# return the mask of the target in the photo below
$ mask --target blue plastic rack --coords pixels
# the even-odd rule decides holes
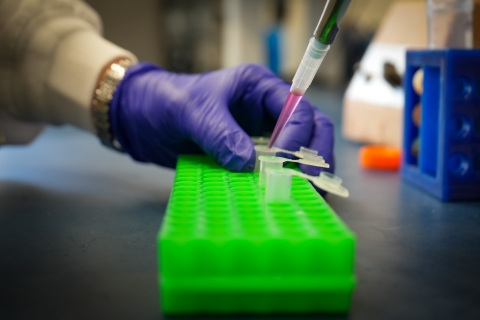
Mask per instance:
[[[444,201],[480,199],[480,50],[431,50],[429,51],[408,51],[406,57],[404,127],[402,170],[403,178]],[[423,92],[420,96],[413,90],[412,81],[415,72],[420,68],[424,68]],[[421,105],[421,122],[419,128],[414,124],[411,117],[413,109],[420,101]],[[417,156],[411,152],[411,147],[417,137],[419,137],[419,151]]]

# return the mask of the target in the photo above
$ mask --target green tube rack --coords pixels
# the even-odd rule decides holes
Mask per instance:
[[[179,157],[174,184],[164,220],[158,236],[159,278],[162,310],[167,314],[306,313],[346,313],[350,307],[352,293],[356,283],[354,264],[355,236],[307,181],[295,176],[292,181],[292,200],[287,203],[264,203],[264,191],[258,187],[258,173],[232,173],[222,168],[209,157],[196,155]]]

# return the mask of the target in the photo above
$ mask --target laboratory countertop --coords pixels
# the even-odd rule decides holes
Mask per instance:
[[[175,171],[135,163],[127,157],[105,149],[93,137],[69,127],[48,128],[33,144],[26,147],[4,147],[0,149],[0,319],[156,319],[167,318],[160,313],[157,280],[156,234],[161,224]],[[251,317],[260,319],[480,319],[480,202],[443,203],[401,180],[398,173],[360,170],[357,162],[359,145],[344,140],[340,134],[341,93],[313,90],[308,95],[313,102],[332,117],[337,126],[336,147],[337,174],[342,177],[352,195],[347,199],[327,195],[328,202],[357,235],[356,266],[358,281],[350,314],[338,316],[289,316]],[[244,317],[222,317],[217,319],[248,319]]]

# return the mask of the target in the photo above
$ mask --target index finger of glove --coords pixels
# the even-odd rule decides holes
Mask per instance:
[[[242,97],[244,104],[251,105],[261,108],[272,118],[277,121],[284,106],[287,97],[290,91],[290,85],[279,78],[266,68],[262,66],[252,65],[247,65],[243,71],[243,77],[245,92],[244,96]],[[275,144],[275,146],[292,151],[296,151],[302,146],[308,146],[313,128],[313,112],[314,108],[307,99],[302,99],[295,110],[286,126]]]

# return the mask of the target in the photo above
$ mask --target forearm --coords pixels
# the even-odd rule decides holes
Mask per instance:
[[[103,69],[112,61],[123,56],[135,62],[135,56],[100,37],[101,23],[96,13],[85,4],[79,1],[66,1],[48,0],[41,2],[0,0],[0,19],[5,22],[5,27],[0,37],[0,71],[2,75],[0,82],[0,107],[15,119],[36,123],[64,124],[68,123],[89,131],[93,131],[90,108],[94,90]]]
[[[133,62],[137,62],[135,56],[127,51],[122,49],[107,41],[100,36],[92,32],[78,32],[63,40],[56,51],[51,70],[47,82],[46,94],[50,109],[43,113],[46,122],[55,124],[68,123],[89,131],[94,132],[91,115],[91,108],[93,93],[106,67],[113,61],[123,58],[127,58]]]

